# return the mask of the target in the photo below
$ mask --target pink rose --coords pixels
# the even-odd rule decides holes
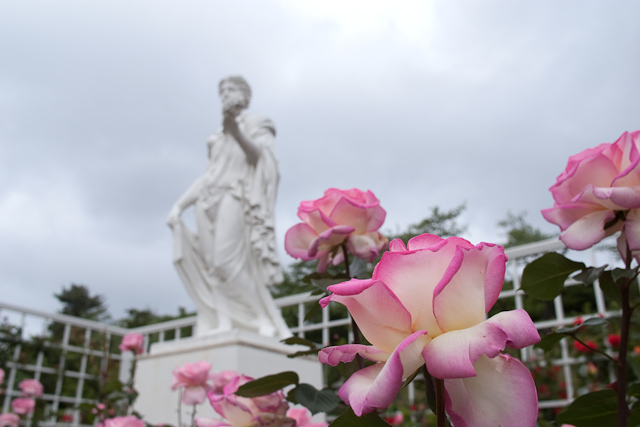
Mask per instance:
[[[114,417],[116,418],[106,419],[104,423],[104,427],[145,427],[144,421],[132,415],[128,415],[130,416]]]
[[[335,266],[342,262],[345,257],[339,247],[346,243],[347,250],[356,257],[373,262],[387,242],[386,238],[377,231],[383,223],[387,212],[380,206],[379,201],[371,191],[364,192],[358,189],[342,190],[332,188],[325,191],[324,197],[314,201],[303,201],[298,209],[298,215],[304,222],[294,226],[287,231],[285,238],[285,248],[288,254],[295,258],[306,260],[319,259],[318,272],[324,272],[331,261]]]
[[[229,371],[223,371],[215,372],[210,375],[212,382],[212,389],[214,393],[219,394],[223,394],[223,390],[226,385],[232,380],[239,375],[236,371],[232,371],[228,370]]]
[[[0,414],[0,427],[18,427],[19,425],[19,416],[15,414],[11,413],[2,413],[4,414]]]
[[[4,382],[5,374],[4,370],[0,368],[0,384],[2,384]]]
[[[310,411],[306,408],[292,408],[287,411],[286,415],[296,421],[296,427],[326,427],[329,425],[325,422],[312,423],[312,415]]]
[[[626,132],[613,144],[605,143],[570,157],[566,169],[557,177],[557,181],[550,189],[555,201],[554,207],[542,211],[544,218],[548,221],[559,226],[562,232],[560,238],[569,248],[579,250],[587,249],[606,237],[622,229],[622,233],[619,242],[619,248],[627,243],[632,251],[640,251],[640,154],[640,130],[630,133]],[[621,253],[624,259],[627,254]]]
[[[35,407],[35,400],[28,398],[16,398],[11,402],[11,406],[14,413],[21,415],[25,415],[30,413],[34,411]]]
[[[43,392],[43,386],[38,380],[32,379],[28,379],[20,382],[18,386],[21,390],[23,394],[23,396],[28,397],[37,398],[42,396]]]
[[[252,378],[242,375],[238,375],[225,386],[221,395],[211,391],[207,393],[210,402],[216,412],[227,421],[219,424],[211,425],[208,420],[203,419],[198,423],[198,427],[217,427],[221,426],[244,427],[266,425],[276,427],[295,427],[296,423],[294,419],[287,417],[288,404],[282,391],[278,391],[269,395],[252,398],[241,397],[234,394],[242,384],[249,382]]]
[[[186,363],[183,367],[173,370],[173,380],[172,389],[183,388],[185,389],[182,396],[182,403],[189,405],[194,405],[203,403],[206,398],[206,392],[212,389],[210,378],[210,373],[211,365],[204,361],[199,361],[195,363]]]
[[[123,352],[127,351],[131,351],[137,355],[143,353],[144,349],[144,338],[142,334],[136,333],[132,333],[124,336],[120,345],[119,344],[119,349]]]
[[[453,237],[445,240],[433,235],[425,234],[411,239],[406,247],[400,239],[393,240],[374,271],[372,279],[364,280],[355,279],[328,287],[332,294],[319,301],[324,308],[331,300],[345,305],[371,346],[354,344],[324,348],[319,354],[320,361],[334,366],[341,362],[350,362],[358,354],[376,363],[353,374],[341,387],[338,394],[358,415],[386,408],[393,400],[405,380],[425,363],[430,375],[445,380],[446,410],[454,425],[495,425],[533,427],[536,423],[538,409],[535,385],[528,369],[520,361],[500,352],[507,346],[519,349],[538,342],[541,338],[525,310],[503,312],[485,320],[486,315],[498,298],[504,278],[506,257],[502,247],[484,243],[474,246],[466,240]]]

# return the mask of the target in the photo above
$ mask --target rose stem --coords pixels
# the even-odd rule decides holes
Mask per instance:
[[[626,398],[627,386],[627,356],[629,333],[629,328],[632,311],[629,300],[629,290],[631,282],[631,278],[625,278],[622,283],[620,290],[622,311],[621,320],[621,329],[618,359],[617,392],[617,423],[619,427],[625,427],[627,424],[627,417],[628,407]],[[630,269],[632,260],[632,253],[626,241],[626,258],[625,263],[626,269]],[[626,232],[623,228],[622,233]]]
[[[435,382],[436,396],[436,416],[437,420],[436,427],[445,427],[445,396],[444,379],[434,378]]]
[[[178,396],[178,411],[177,409],[178,415],[178,427],[183,427],[182,422],[182,393],[183,393],[182,389],[181,389]]]
[[[352,315],[351,317],[351,323],[353,334],[353,341],[356,345],[361,343],[359,329]],[[349,258],[347,248],[345,243],[341,245],[344,257],[344,262],[346,274],[349,279],[351,279],[350,271],[349,266]],[[362,357],[357,353],[356,358],[359,369],[364,369],[364,361]]]

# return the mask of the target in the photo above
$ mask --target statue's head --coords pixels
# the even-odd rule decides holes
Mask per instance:
[[[251,97],[251,89],[250,87],[244,78],[238,75],[232,75],[221,80],[219,84],[219,93],[223,106],[223,111],[239,110],[248,108]]]

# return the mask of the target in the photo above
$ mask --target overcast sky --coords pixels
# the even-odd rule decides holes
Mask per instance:
[[[449,209],[466,202],[462,222],[470,226],[466,237],[474,243],[504,239],[496,224],[508,212],[528,211],[528,220],[550,234],[558,230],[544,221],[538,211],[553,204],[548,190],[572,154],[640,128],[640,1],[374,1],[237,0],[233,1],[0,0],[0,300],[53,312],[61,307],[51,294],[72,283],[81,283],[106,297],[112,316],[121,318],[128,307],[175,314],[178,306],[193,307],[172,265],[172,239],[165,221],[172,204],[206,168],[206,140],[222,122],[216,84],[223,76],[242,73],[253,87],[252,110],[272,118],[276,125],[281,178],[276,212],[282,262],[292,262],[281,244],[286,230],[297,222],[296,212],[299,201],[319,198],[328,187],[371,189],[388,212],[383,231],[400,229],[427,216],[432,206]]]

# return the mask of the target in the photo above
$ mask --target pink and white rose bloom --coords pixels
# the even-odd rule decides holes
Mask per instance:
[[[258,427],[262,426],[277,427],[296,427],[296,421],[286,416],[289,406],[281,390],[268,395],[251,398],[241,397],[234,394],[240,386],[252,380],[252,378],[242,375],[238,375],[223,388],[222,394],[218,394],[213,391],[208,391],[208,398],[215,411],[225,419],[225,421],[217,421],[210,419],[200,419],[196,421],[198,427],[221,427],[225,426],[240,427]]]
[[[104,427],[145,427],[144,421],[132,415],[127,416],[115,417],[114,418],[106,419],[104,423]]]
[[[326,190],[322,198],[312,201],[302,201],[298,209],[298,215],[302,222],[289,229],[285,236],[285,248],[288,254],[295,258],[306,260],[319,259],[318,272],[323,273],[331,261],[336,266],[345,259],[340,246],[346,243],[347,250],[356,257],[373,262],[389,240],[378,231],[384,221],[387,212],[380,206],[379,201],[371,191],[364,192],[358,189],[344,190],[331,188]]]
[[[20,382],[18,386],[22,392],[23,396],[28,397],[34,398],[38,398],[42,396],[43,392],[43,386],[38,380],[32,379],[27,379]]]
[[[132,333],[124,336],[120,345],[119,344],[119,349],[123,352],[127,351],[131,351],[137,355],[141,354],[144,350],[144,338],[142,334],[136,333]]]
[[[506,258],[503,247],[485,243],[474,245],[463,239],[453,237],[446,240],[434,235],[426,234],[410,239],[407,246],[399,239],[394,240],[368,280],[353,280],[328,287],[332,294],[319,302],[324,307],[332,300],[346,306],[371,346],[353,344],[326,348],[319,353],[319,361],[334,366],[341,362],[349,362],[358,354],[376,363],[353,374],[340,389],[338,394],[358,415],[386,408],[394,399],[404,380],[425,364],[432,377],[444,379],[446,393],[446,410],[455,427],[495,425],[531,427],[535,425],[538,412],[536,388],[529,370],[518,360],[500,352],[507,346],[519,349],[538,342],[540,337],[528,314],[523,310],[502,312],[486,320],[486,315],[498,298],[504,278]]]
[[[292,408],[287,411],[286,415],[296,421],[296,427],[327,427],[329,423],[323,422],[312,422],[312,414],[307,408],[301,407],[299,408]]]
[[[22,397],[14,399],[11,403],[11,406],[14,413],[21,415],[26,415],[34,411],[35,407],[35,400],[31,398]]]
[[[640,131],[630,132],[626,132],[614,143],[604,143],[594,148],[587,149],[569,158],[566,168],[557,178],[556,182],[550,189],[555,202],[554,207],[543,210],[542,214],[546,220],[559,226],[562,232],[560,238],[569,248],[579,250],[587,249],[606,237],[624,228],[620,243],[628,242],[631,251],[640,251],[640,173]]]
[[[18,415],[11,413],[3,413],[1,414],[0,415],[0,427],[17,427],[19,426],[19,422],[20,420]]]
[[[182,403],[189,405],[194,405],[203,403],[206,399],[208,391],[212,388],[210,371],[211,365],[204,361],[199,361],[195,363],[186,363],[182,368],[176,368],[173,372],[173,378],[172,391],[180,388],[184,388],[182,396]]]

